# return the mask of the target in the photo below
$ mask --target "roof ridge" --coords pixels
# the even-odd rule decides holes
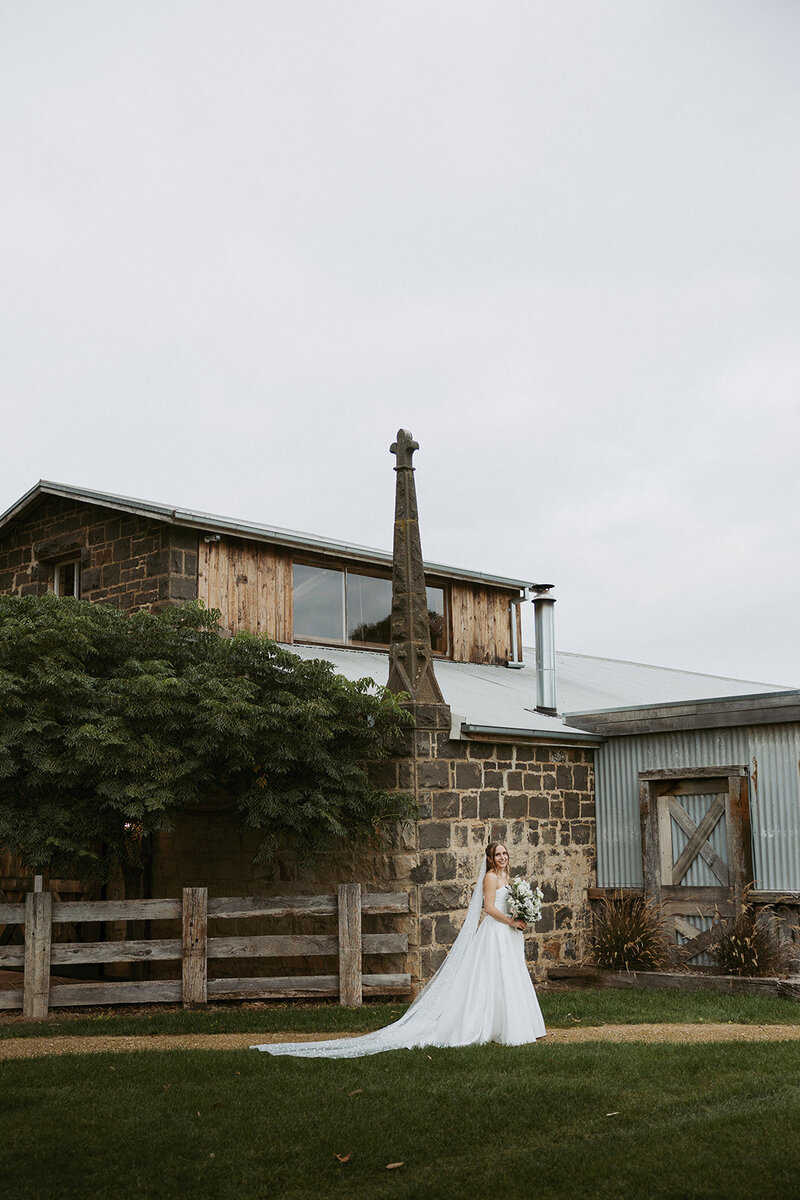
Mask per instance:
[[[85,503],[103,504],[112,509],[122,509],[194,529],[215,528],[226,536],[261,540],[346,559],[360,560],[373,566],[376,562],[388,570],[392,563],[392,552],[355,543],[260,523],[243,521],[230,517],[72,485],[41,479],[0,515],[0,528],[17,516],[42,495],[55,495]],[[431,576],[466,580],[473,583],[485,583],[501,588],[517,591],[537,586],[529,580],[522,580],[440,563],[425,559],[424,568]]]
[[[688,675],[700,678],[712,679],[736,683],[754,684],[770,688],[782,688],[786,690],[796,690],[789,685],[778,684],[765,681],[758,681],[737,677],[725,676],[707,672],[700,672],[689,669],[664,666],[653,663],[645,663],[634,660],[627,660],[560,650],[556,650],[556,654],[574,658],[582,658],[605,663],[616,663],[627,666],[636,666],[666,672]],[[523,647],[528,650],[534,647]]]

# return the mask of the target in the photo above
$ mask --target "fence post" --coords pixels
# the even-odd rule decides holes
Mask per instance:
[[[361,884],[357,883],[339,884],[338,893],[339,954],[339,997],[341,1005],[351,1007],[362,1006],[362,950],[361,927]]]
[[[49,1005],[50,971],[53,896],[51,892],[38,891],[27,894],[25,902],[25,935],[23,1016],[29,1019],[40,1020],[47,1017]]]
[[[207,1005],[207,888],[190,887],[183,889],[182,908],[182,1004],[184,1009]]]

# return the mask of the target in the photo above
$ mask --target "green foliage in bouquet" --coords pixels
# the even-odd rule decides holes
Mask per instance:
[[[668,965],[672,960],[674,946],[665,927],[663,912],[657,904],[643,896],[626,897],[620,894],[602,900],[594,915],[594,927],[591,942],[592,959],[598,967],[616,970],[655,970]]]
[[[788,927],[772,909],[759,908],[747,901],[747,892],[745,900],[737,914],[719,921],[719,936],[710,949],[715,965],[725,974],[747,977],[781,976],[790,974],[796,965],[797,949],[786,935]]]
[[[415,812],[412,797],[374,788],[364,765],[389,754],[408,718],[389,692],[366,679],[350,683],[323,661],[305,661],[264,638],[242,633],[227,639],[219,637],[218,614],[195,602],[157,614],[142,611],[127,617],[114,607],[65,598],[0,596],[0,846],[19,854],[30,870],[104,878],[112,862],[134,867],[149,836],[171,827],[182,808],[222,793],[238,811],[241,825],[261,832],[259,856],[267,856],[281,843],[309,853],[338,838],[365,839]]]

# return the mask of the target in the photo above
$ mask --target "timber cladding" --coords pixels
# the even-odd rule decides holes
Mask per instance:
[[[452,657],[455,661],[502,665],[512,658],[511,620],[519,621],[519,605],[512,606],[512,601],[519,593],[481,585],[452,581],[450,592],[451,634]],[[521,647],[521,630],[517,642]]]
[[[208,608],[220,610],[222,627],[234,634],[242,631],[263,634],[278,642],[292,643],[292,557],[290,552],[278,547],[256,543],[244,539],[228,538],[207,542],[201,537],[199,544],[198,577],[198,596]]]
[[[197,596],[197,533],[139,515],[122,513],[112,509],[49,496],[0,532],[0,591],[20,595],[41,595],[52,590],[56,564],[73,559],[80,563],[80,597],[94,602],[113,603],[128,611],[164,604],[176,604]]]
[[[198,553],[198,596],[208,608],[220,610],[222,627],[234,634],[243,630],[266,635],[281,643],[293,643],[292,551],[281,547],[258,543],[242,538],[220,537],[218,541],[205,541],[201,536]],[[453,580],[449,585],[441,582],[448,594],[451,657],[454,661],[504,665],[512,656],[511,620],[520,622],[520,604],[512,604],[519,592]],[[519,629],[517,644],[521,646],[521,633]]]

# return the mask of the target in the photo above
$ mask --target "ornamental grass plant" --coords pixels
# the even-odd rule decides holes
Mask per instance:
[[[594,927],[591,942],[592,961],[600,968],[616,970],[656,970],[671,964],[676,949],[666,929],[663,911],[659,905],[645,896],[625,897],[621,893],[602,900],[594,913]]]
[[[768,977],[789,975],[797,966],[797,948],[788,935],[791,927],[771,908],[759,908],[748,902],[749,891],[745,891],[744,902],[738,912],[726,919],[717,915],[720,931],[718,939],[710,948],[715,966],[725,974],[746,977]]]

